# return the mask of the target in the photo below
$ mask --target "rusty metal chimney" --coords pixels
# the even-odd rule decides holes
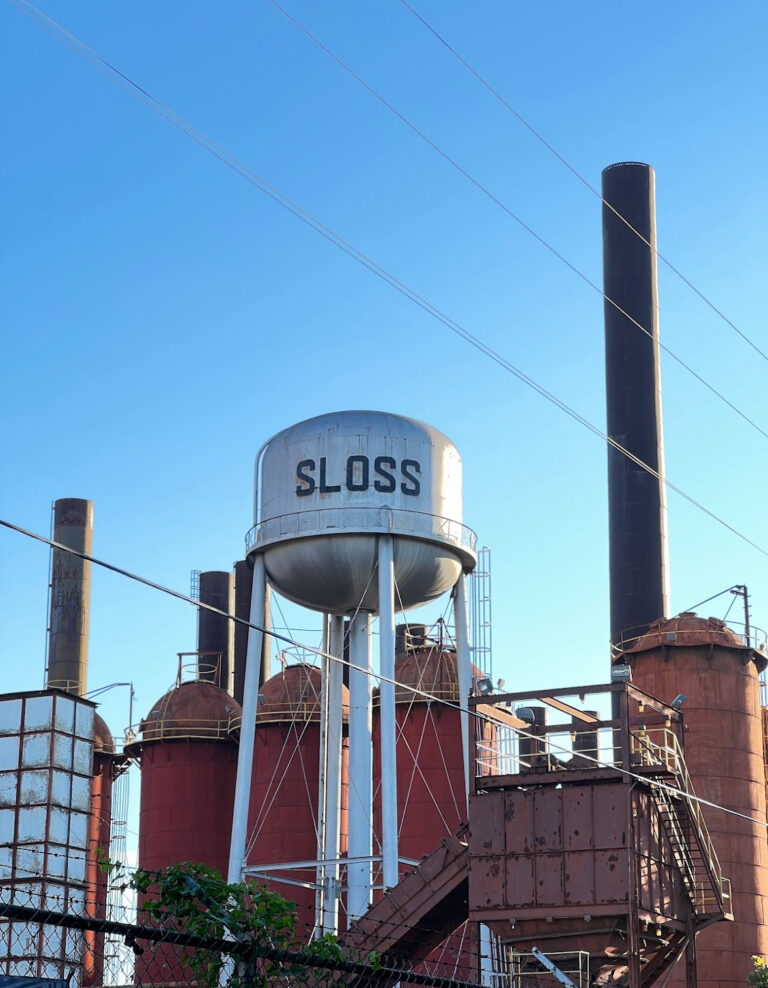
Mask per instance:
[[[611,165],[602,172],[602,208],[607,416],[607,434],[659,474],[657,478],[609,445],[608,455],[610,588],[610,622],[612,643],[641,635],[652,621],[667,616],[669,597],[659,347],[654,169],[644,163],[628,162]]]
[[[46,681],[47,688],[58,688],[82,697],[86,692],[90,600],[91,562],[61,549],[52,549],[52,557],[49,636]],[[53,541],[90,555],[92,550],[93,520],[93,503],[87,499],[63,498],[54,502],[54,520]]]

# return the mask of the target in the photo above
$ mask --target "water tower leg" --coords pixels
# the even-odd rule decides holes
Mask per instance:
[[[316,922],[321,934],[338,932],[341,777],[342,763],[342,707],[343,663],[327,657],[323,661],[323,679],[321,721],[321,756],[318,816],[320,823],[318,849],[319,859],[325,863],[318,868],[318,882],[320,886]],[[331,615],[327,647],[328,655],[343,658],[343,617]]]
[[[350,781],[348,858],[353,859],[347,866],[348,889],[347,910],[349,921],[357,918],[368,910],[371,887],[372,821],[372,730],[371,639],[371,613],[358,611],[350,620],[349,637],[349,775]]]
[[[380,670],[382,678],[380,685],[381,778],[382,782],[382,863],[383,883],[385,887],[391,887],[398,883],[398,824],[396,762],[396,729],[394,676],[395,672],[394,573],[393,546],[393,536],[383,535],[378,538],[378,581],[380,649]]]
[[[240,737],[228,875],[228,883],[239,883],[242,879],[247,832],[259,683],[259,678],[262,662],[262,632],[251,627],[248,634],[243,710]],[[252,594],[250,612],[250,624],[262,627],[264,622],[266,593],[266,573],[262,554],[256,554],[254,558]]]
[[[456,640],[457,666],[461,731],[464,757],[465,790],[468,796],[470,789],[470,744],[468,699],[471,687],[471,660],[466,588],[466,575],[462,572],[455,587],[453,599]]]

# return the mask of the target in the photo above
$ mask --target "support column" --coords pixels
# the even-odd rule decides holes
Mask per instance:
[[[341,661],[343,654],[343,617],[331,616],[328,620],[328,631],[325,650],[328,654],[323,658],[323,685],[321,703],[321,756],[318,816],[319,825],[318,857],[322,863],[318,868],[318,883],[320,887],[318,899],[316,924],[321,934],[338,932],[339,885],[340,822],[343,724],[342,711],[343,665]]]
[[[262,662],[262,631],[251,626],[248,634],[242,720],[241,724],[229,864],[227,881],[231,884],[242,880],[247,832],[259,683],[259,678]],[[262,628],[265,616],[266,584],[266,574],[263,556],[257,553],[254,557],[252,591],[250,611],[250,623]]]
[[[393,537],[388,535],[380,535],[378,539],[378,577],[380,668],[382,678],[380,682],[380,732],[382,831],[382,862],[383,884],[385,888],[394,886],[399,881],[397,781],[396,767],[395,664],[394,583]]]
[[[371,613],[358,611],[350,620],[349,639],[349,826],[347,881],[348,890],[347,903],[348,920],[352,921],[367,911],[370,902],[372,838],[372,697],[371,674]]]
[[[470,730],[468,700],[471,687],[471,659],[466,588],[466,575],[462,572],[454,589],[453,602],[456,639],[457,680],[458,684],[461,731],[464,762],[465,786],[468,807],[468,795],[470,791]]]

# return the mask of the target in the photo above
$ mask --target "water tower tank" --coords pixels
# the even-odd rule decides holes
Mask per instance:
[[[376,570],[378,534],[394,535],[394,571],[398,608],[406,609],[430,601],[453,587],[462,571],[472,570],[476,562],[474,533],[462,524],[461,461],[455,446],[442,433],[418,421],[391,414],[369,411],[347,411],[317,416],[278,433],[260,451],[256,464],[255,524],[248,537],[248,552],[263,552],[268,579],[280,594],[306,607],[340,615],[356,609],[378,612]]]

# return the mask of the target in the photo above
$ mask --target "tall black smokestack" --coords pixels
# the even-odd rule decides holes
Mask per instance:
[[[651,166],[630,162],[611,165],[602,172],[604,295],[607,411],[607,434],[659,474],[659,480],[612,447],[608,448],[610,607],[611,636],[613,644],[641,632],[653,621],[668,614],[668,572],[659,347],[655,205],[655,175]]]
[[[198,611],[198,651],[209,654],[199,656],[198,675],[201,680],[212,682],[230,693],[232,689],[231,680],[233,658],[233,642],[234,634],[233,623],[229,618],[200,607]],[[200,573],[200,587],[199,598],[201,602],[212,606],[228,614],[232,613],[234,594],[234,579],[232,573],[220,571],[208,571]]]

